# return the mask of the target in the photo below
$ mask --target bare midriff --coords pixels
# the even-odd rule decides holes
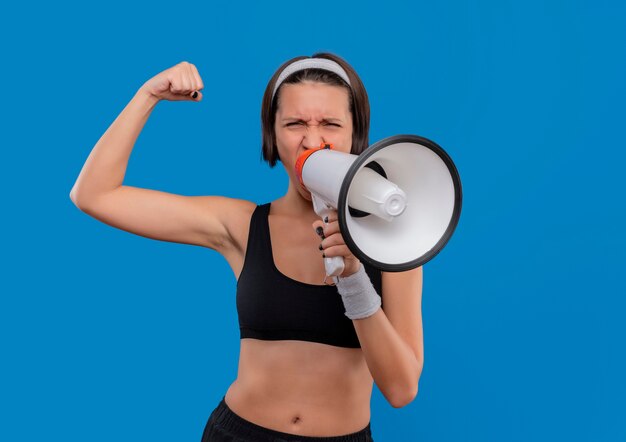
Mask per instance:
[[[345,348],[304,341],[266,341],[246,338],[241,340],[238,376],[225,394],[225,402],[234,413],[246,420],[272,430],[304,436],[326,437],[343,435],[358,432],[367,426],[370,420],[370,403],[373,381],[361,349]]]

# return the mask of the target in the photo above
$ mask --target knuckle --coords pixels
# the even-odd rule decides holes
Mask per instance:
[[[343,244],[342,238],[337,236],[338,235],[332,235],[332,243],[334,246],[338,246]]]
[[[333,246],[326,249],[324,251],[324,255],[325,253],[326,257],[334,257],[338,255],[334,246]]]

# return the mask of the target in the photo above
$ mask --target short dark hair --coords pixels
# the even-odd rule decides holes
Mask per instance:
[[[344,69],[348,76],[351,86],[346,83],[338,74],[322,69],[305,69],[294,73],[286,78],[281,84],[273,98],[272,96],[275,84],[281,72],[293,62],[311,57],[299,56],[287,61],[274,73],[267,86],[263,97],[261,109],[262,141],[262,158],[269,163],[270,167],[274,167],[279,159],[276,144],[276,136],[274,128],[276,115],[281,88],[285,84],[295,84],[310,81],[345,87],[348,91],[349,99],[349,109],[352,116],[353,126],[351,153],[358,155],[369,146],[370,107],[367,93],[363,84],[356,72],[347,62],[340,57],[331,53],[315,53],[312,58],[325,58],[336,62]]]

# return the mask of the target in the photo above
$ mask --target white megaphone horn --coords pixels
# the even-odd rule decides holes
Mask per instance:
[[[323,220],[333,210],[337,211],[340,230],[347,246],[358,259],[384,271],[398,272],[418,267],[430,260],[446,245],[458,223],[462,199],[461,183],[457,169],[451,159],[443,149],[428,139],[413,135],[398,135],[381,140],[357,155],[336,151],[329,143],[305,152],[296,161],[296,173],[302,185],[311,193],[314,210]],[[327,276],[339,276],[344,270],[343,257],[324,258]]]

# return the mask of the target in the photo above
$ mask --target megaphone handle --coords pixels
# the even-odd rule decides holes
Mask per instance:
[[[327,276],[335,277],[341,275],[344,270],[344,262],[343,258],[339,256],[340,257],[330,257],[324,258],[324,263]],[[311,192],[314,211],[323,220],[330,215],[333,210],[332,206],[316,193]]]
[[[342,274],[344,270],[344,261],[342,257],[338,256],[339,257],[330,257],[324,258],[324,262],[327,276],[338,276]]]

